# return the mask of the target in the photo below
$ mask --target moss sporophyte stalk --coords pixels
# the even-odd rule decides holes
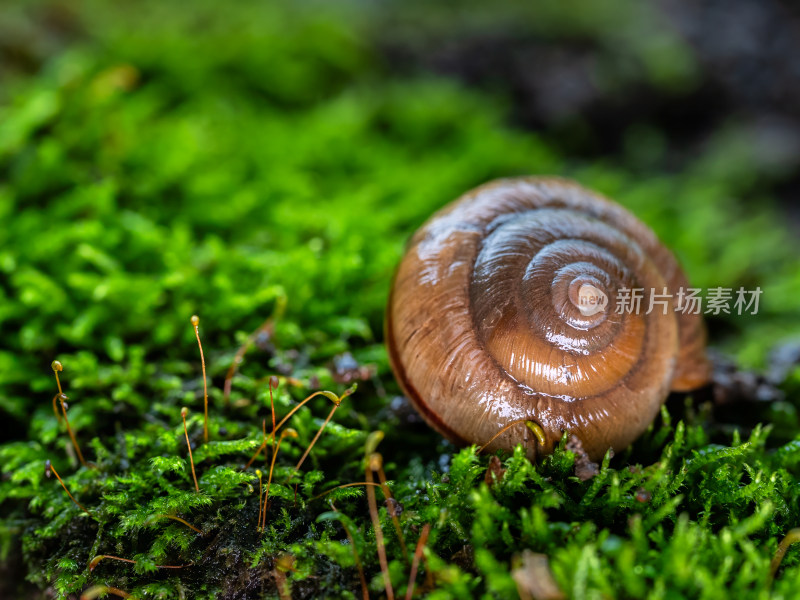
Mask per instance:
[[[195,333],[200,354],[203,376],[204,400],[204,414],[203,437],[204,441],[208,443],[208,394],[205,359],[203,353],[202,344],[200,339],[199,328],[200,318],[196,315],[191,316],[191,322],[194,328]]]
[[[73,503],[84,512],[91,517],[96,519],[95,515],[78,502],[72,495],[54,467],[53,467],[49,459],[45,464],[45,473],[48,478],[53,474]]]
[[[56,407],[57,400],[61,408],[64,422],[66,426],[67,432],[71,441],[76,454],[83,467],[87,466],[79,445],[71,428],[67,414],[67,403],[68,397],[63,392],[58,374],[63,370],[63,366],[58,360],[54,360],[51,365],[55,376],[58,389],[58,393],[53,397],[53,409],[59,424],[61,420]]]
[[[183,407],[180,412],[182,418],[186,442],[190,463],[191,470],[196,492],[200,492],[195,471],[194,463],[191,445],[189,438],[187,425],[186,424],[186,417],[188,413],[188,409],[185,407]]]

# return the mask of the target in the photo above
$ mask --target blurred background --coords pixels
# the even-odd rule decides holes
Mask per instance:
[[[217,384],[244,338],[285,302],[266,367],[302,375],[346,352],[372,366],[393,387],[381,342],[384,307],[391,277],[407,238],[432,212],[473,186],[497,177],[539,173],[572,177],[628,206],[675,251],[696,287],[763,288],[760,310],[756,316],[723,315],[708,319],[714,346],[746,367],[766,368],[772,350],[800,335],[800,10],[790,1],[593,0],[432,4],[420,1],[262,2],[128,2],[13,0],[0,6],[0,405],[4,436],[25,436],[30,396],[52,388],[51,359],[68,356],[72,385],[94,389],[103,408],[136,403],[159,390],[159,378],[189,373],[193,335],[187,317],[200,313]]]

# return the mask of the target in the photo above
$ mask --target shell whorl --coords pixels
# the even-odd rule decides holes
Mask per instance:
[[[392,365],[402,387],[428,423],[454,442],[484,444],[510,423],[520,421],[495,439],[488,449],[509,449],[522,442],[531,457],[551,452],[565,430],[578,436],[591,457],[598,458],[609,448],[623,449],[648,427],[671,389],[688,390],[703,384],[708,376],[701,317],[656,307],[646,315],[651,290],[671,294],[688,284],[673,256],[642,223],[620,206],[571,182],[554,179],[527,178],[496,181],[476,189],[434,215],[414,236],[396,274],[387,315],[387,339]],[[645,288],[640,312],[618,314],[615,310],[620,289]],[[543,445],[524,424],[530,420],[544,431]]]

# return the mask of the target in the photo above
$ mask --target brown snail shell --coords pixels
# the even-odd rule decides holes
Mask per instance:
[[[647,315],[651,289],[673,295],[689,285],[675,258],[649,229],[624,208],[570,181],[546,178],[498,180],[475,189],[435,214],[413,237],[395,276],[387,313],[387,343],[391,363],[399,383],[428,424],[458,444],[489,444],[488,449],[510,450],[521,442],[531,458],[552,452],[565,430],[578,437],[591,458],[597,460],[610,448],[621,451],[651,424],[670,390],[685,391],[704,385],[710,379],[701,316],[657,306]],[[616,314],[618,289],[645,288],[641,312]],[[587,297],[607,297],[604,310],[586,309]]]

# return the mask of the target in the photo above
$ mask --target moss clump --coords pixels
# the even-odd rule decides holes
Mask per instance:
[[[381,343],[383,309],[393,269],[410,232],[446,201],[493,177],[543,172],[565,174],[620,200],[654,228],[677,253],[697,287],[763,287],[761,314],[754,317],[720,315],[711,321],[716,342],[747,365],[761,364],[777,339],[799,334],[800,262],[794,241],[773,212],[744,202],[761,196],[752,150],[723,132],[678,176],[643,168],[633,157],[591,164],[568,162],[546,135],[513,131],[506,123],[502,98],[488,97],[426,74],[398,76],[377,51],[371,15],[345,7],[315,11],[241,3],[223,10],[210,1],[193,4],[192,10],[163,3],[138,4],[136,10],[82,1],[67,10],[47,2],[12,4],[1,10],[15,31],[33,31],[38,35],[7,39],[28,51],[35,69],[25,61],[4,71],[0,88],[0,415],[5,439],[1,448],[2,562],[40,588],[52,588],[61,599],[99,583],[153,598],[361,595],[355,549],[373,595],[385,589],[364,487],[365,450],[371,431],[383,431],[382,454],[408,556],[403,554],[390,503],[378,505],[396,595],[403,596],[412,554],[426,523],[431,526],[416,588],[436,597],[506,596],[517,591],[513,568],[527,549],[547,556],[555,583],[571,597],[792,597],[799,555],[791,548],[774,583],[769,582],[769,561],[780,539],[798,521],[798,369],[781,375],[786,400],[766,407],[739,432],[691,405],[666,413],[631,450],[605,462],[598,477],[586,482],[573,477],[573,454],[562,449],[535,468],[520,455],[504,457],[491,486],[484,481],[490,457],[455,450],[413,419],[397,394]],[[284,484],[330,410],[330,400],[317,397],[290,421],[299,437],[285,439],[277,457],[264,533],[256,531],[259,509],[255,468],[242,468],[262,440],[261,421],[269,418],[268,376],[284,377],[274,402],[280,418],[316,388],[341,393],[359,378],[359,392],[345,400],[299,472]],[[48,364],[62,362],[71,424],[92,468],[80,468],[50,407],[55,390]],[[209,444],[202,444],[203,384],[189,315],[200,313],[212,396]],[[226,405],[221,389],[239,346],[256,330]],[[200,492],[194,492],[179,408],[187,404]],[[96,518],[83,513],[44,471],[50,458],[71,492]],[[135,564],[103,559],[93,571],[88,563],[99,554],[131,559]],[[3,577],[6,595],[20,594],[18,578]]]

